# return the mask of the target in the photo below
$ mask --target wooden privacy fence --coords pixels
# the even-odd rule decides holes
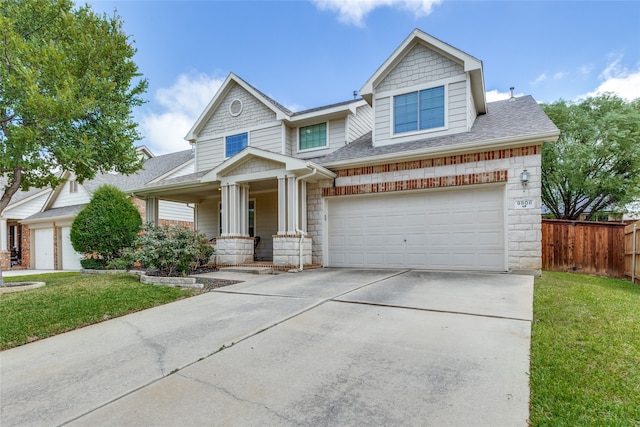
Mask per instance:
[[[625,275],[631,279],[633,283],[638,282],[638,277],[640,273],[640,256],[638,253],[640,250],[640,221],[625,226],[624,233],[625,252],[624,259],[624,263]]]
[[[571,271],[602,276],[624,278],[625,274],[625,223],[588,222],[542,219],[542,270],[561,271]]]

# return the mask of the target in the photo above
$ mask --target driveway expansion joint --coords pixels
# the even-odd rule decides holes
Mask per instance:
[[[361,301],[353,301],[337,299],[333,299],[334,302],[349,304],[368,305],[366,306],[381,307],[394,308],[418,311],[451,314],[479,317],[498,319],[519,321],[531,323],[532,321],[528,319],[504,316],[476,313],[448,310],[423,308],[406,306],[389,304],[376,303]]]

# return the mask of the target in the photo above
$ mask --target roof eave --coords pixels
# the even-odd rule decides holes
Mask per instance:
[[[508,147],[523,146],[531,144],[538,144],[557,141],[559,135],[559,131],[524,136],[516,138],[508,137],[497,139],[477,141],[457,144],[439,147],[431,147],[423,149],[405,151],[366,157],[360,157],[352,159],[336,161],[323,164],[325,168],[336,168],[345,167],[356,165],[360,166],[380,163],[386,161],[412,160],[420,157],[440,155],[463,154],[476,151],[480,148],[484,150],[502,149]]]

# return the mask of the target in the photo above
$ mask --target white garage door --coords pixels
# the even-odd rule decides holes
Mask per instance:
[[[41,229],[35,230],[35,269],[47,269],[49,270],[54,269],[54,240],[53,229]]]
[[[82,268],[80,263],[80,259],[84,256],[78,253],[74,250],[70,240],[70,227],[61,227],[62,253],[62,269],[67,270],[78,270]]]
[[[490,186],[431,192],[410,192],[361,197],[342,197],[331,199],[328,204],[329,250],[329,265],[336,267],[404,267],[449,270],[475,270],[506,271],[505,253],[504,186]]]

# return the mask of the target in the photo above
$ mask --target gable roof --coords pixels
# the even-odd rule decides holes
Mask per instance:
[[[326,178],[335,178],[334,173],[318,165],[315,165],[308,161],[280,154],[250,146],[218,165],[201,178],[201,182],[210,182],[219,181],[225,174],[225,172],[229,171],[251,158],[260,158],[283,164],[283,168],[287,171],[297,173],[305,173],[315,169],[319,177]]]
[[[96,175],[93,179],[85,180],[82,184],[85,190],[91,194],[102,185],[111,185],[125,192],[138,188],[146,184],[164,176],[193,160],[194,154],[192,150],[185,150],[179,152],[162,155],[149,158],[145,161],[142,169],[133,174],[129,175],[106,173]],[[53,190],[43,207],[43,211],[49,210],[64,187],[64,183]],[[71,175],[68,171],[64,175],[68,179]]]
[[[276,114],[276,119],[284,119],[293,113],[233,73],[229,74],[210,102],[196,121],[185,137],[186,141],[195,141],[197,136],[213,114],[217,109],[235,83],[248,92]]]
[[[450,152],[462,153],[465,149],[472,151],[482,147],[489,149],[507,145],[537,143],[556,140],[560,132],[531,96],[526,96],[487,104],[487,114],[478,116],[469,132],[455,134],[432,138],[424,138],[409,142],[374,147],[372,143],[372,132],[367,133],[353,142],[325,156],[316,158],[311,160],[326,167],[331,167],[355,163],[362,164],[378,162],[385,159],[403,158]]]
[[[486,103],[482,61],[424,32],[415,28],[412,32],[381,66],[377,70],[367,81],[360,90],[361,96],[372,106],[372,102],[374,89],[400,62],[411,50],[416,44],[422,44],[444,56],[445,56],[463,65],[464,71],[470,73],[471,77],[471,88],[477,112],[481,114],[486,113]]]

